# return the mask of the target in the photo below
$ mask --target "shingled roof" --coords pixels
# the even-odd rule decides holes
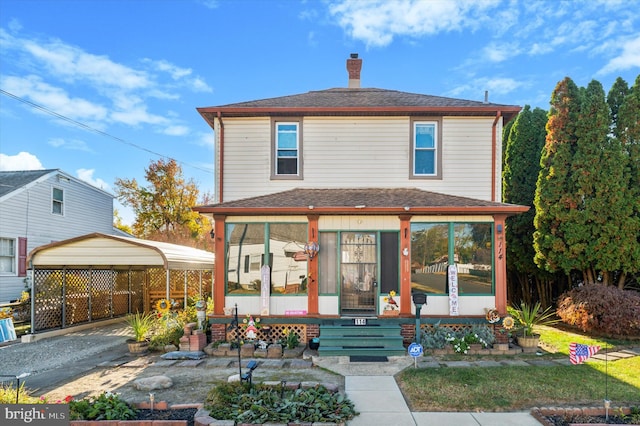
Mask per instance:
[[[418,115],[422,114],[443,115],[463,115],[467,116],[478,115],[495,116],[498,111],[508,120],[520,111],[520,106],[487,103],[482,102],[374,88],[334,88],[318,91],[311,91],[306,93],[216,106],[197,108],[200,114],[211,124],[218,113],[224,116],[270,116],[287,114],[310,115]]]
[[[455,212],[457,214],[488,214],[495,213],[514,214],[527,211],[529,207],[448,195],[411,188],[365,188],[331,189],[298,188],[282,192],[216,204],[196,207],[193,209],[202,213],[251,215],[304,213],[341,214],[351,214],[410,213],[414,214],[419,213],[431,214]]]
[[[46,175],[57,171],[57,169],[44,169],[42,170],[7,171],[0,171],[0,198],[33,182]]]

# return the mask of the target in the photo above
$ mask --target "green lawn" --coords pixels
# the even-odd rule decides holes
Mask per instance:
[[[640,406],[640,355],[622,360],[606,362],[592,359],[578,365],[478,367],[452,368],[448,367],[416,369],[410,368],[398,375],[397,380],[412,410],[419,411],[511,411],[527,409],[536,406],[573,406],[590,405],[601,406],[605,399],[611,400],[613,406]],[[630,346],[640,346],[640,342],[594,338],[549,327],[542,327],[538,330],[545,348],[551,353],[541,356],[531,355],[538,359],[568,357],[570,342],[594,345],[606,346],[608,352]],[[532,356],[503,356],[499,357],[486,357],[483,359],[526,359]],[[456,359],[465,359],[465,356],[456,356]]]

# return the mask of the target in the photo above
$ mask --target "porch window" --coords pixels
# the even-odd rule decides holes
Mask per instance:
[[[272,254],[271,287],[271,295],[286,294],[307,294],[307,287],[308,260],[304,250],[304,246],[307,240],[307,231],[308,225],[305,223],[270,223],[268,227],[269,239],[269,249]]]
[[[492,227],[490,223],[466,223],[462,224],[455,224],[454,229],[454,249],[457,257],[459,294],[492,294],[493,290],[493,270]]]
[[[255,295],[260,294],[262,283],[262,266],[266,264],[270,265],[270,295],[290,295],[307,294],[308,260],[304,250],[304,246],[307,240],[307,223],[240,223],[227,225],[227,294],[244,294]]]
[[[302,179],[302,121],[298,119],[290,120],[274,120],[272,123],[272,172],[271,174],[273,179]]]
[[[337,232],[319,232],[319,244],[321,248],[318,254],[319,276],[319,294],[337,294],[338,290],[338,283],[336,267],[337,263]]]
[[[260,267],[256,268],[252,268],[252,258],[257,260],[259,264],[265,249],[265,224],[228,224],[226,233],[227,239],[227,251],[226,255],[227,267],[227,292],[230,294],[259,294],[261,286],[261,278]]]
[[[412,290],[436,294],[448,294],[447,269],[449,264],[456,263],[458,271],[458,290],[460,295],[493,294],[493,261],[492,236],[493,228],[491,223],[411,223],[411,252]],[[448,259],[453,255],[453,263]]]
[[[412,290],[425,293],[446,294],[447,290],[446,275],[448,263],[448,235],[449,223],[411,223],[411,262]]]

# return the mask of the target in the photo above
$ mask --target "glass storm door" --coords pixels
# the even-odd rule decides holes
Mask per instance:
[[[341,237],[340,253],[341,283],[340,303],[341,309],[341,315],[376,315],[377,287],[378,283],[377,272],[377,246],[375,233],[357,232],[342,232]]]

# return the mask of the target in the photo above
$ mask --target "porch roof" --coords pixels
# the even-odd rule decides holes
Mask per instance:
[[[525,212],[530,207],[449,195],[412,188],[352,188],[348,189],[334,188],[299,188],[266,195],[214,204],[194,207],[199,213],[257,215],[274,214],[424,214],[502,214],[510,215]]]
[[[29,255],[30,264],[39,268],[47,267],[78,266],[101,266],[153,266],[168,269],[193,270],[212,269],[215,258],[214,253],[185,246],[161,242],[97,233],[93,233],[82,236],[37,247]]]

